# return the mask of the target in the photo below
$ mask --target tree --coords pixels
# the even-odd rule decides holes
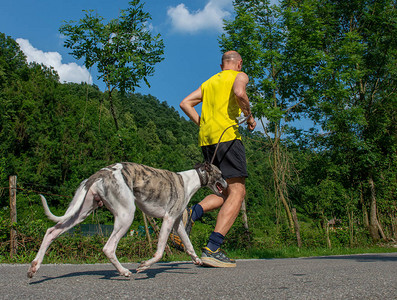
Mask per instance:
[[[291,112],[298,104],[295,98],[291,97],[282,88],[281,83],[288,80],[286,69],[288,59],[284,54],[286,33],[282,23],[280,7],[270,6],[270,1],[250,1],[236,0],[234,4],[236,15],[234,20],[225,22],[224,28],[226,33],[221,36],[220,45],[222,51],[235,50],[239,52],[243,59],[243,69],[250,76],[251,80],[248,89],[251,101],[253,105],[252,110],[256,118],[260,120],[266,135],[271,145],[270,163],[272,167],[275,196],[283,205],[291,232],[295,229],[288,194],[287,183],[291,174],[288,154],[281,142],[283,136],[288,128],[287,124],[292,120]]]
[[[154,74],[154,65],[163,60],[162,56],[164,52],[164,44],[159,34],[155,36],[151,34],[147,23],[151,15],[143,10],[143,4],[140,4],[140,0],[134,0],[129,3],[130,7],[120,12],[120,18],[111,20],[109,23],[104,23],[104,18],[100,16],[95,15],[93,11],[86,11],[84,18],[77,22],[67,22],[60,28],[60,32],[66,36],[65,46],[73,51],[70,53],[77,59],[84,59],[84,64],[88,69],[96,65],[99,73],[98,78],[103,80],[106,84],[110,106],[116,129],[118,131],[119,127],[112,96],[113,90],[118,89],[122,92],[129,91],[133,92],[135,88],[139,86],[141,79],[149,86],[147,77]]]
[[[392,169],[396,170],[396,119],[397,39],[397,13],[395,1],[324,1],[304,0],[300,1],[283,1],[286,24],[289,33],[288,40],[295,42],[287,49],[292,62],[290,73],[296,78],[300,77],[299,85],[301,90],[314,99],[314,104],[307,110],[314,121],[321,126],[323,138],[318,139],[318,131],[312,138],[322,141],[319,146],[339,168],[337,180],[342,184],[345,191],[354,190],[356,195],[361,194],[363,211],[370,210],[369,231],[374,240],[378,240],[380,236],[385,237],[379,218],[379,195],[383,195],[382,204],[396,193],[389,190],[396,187],[395,173],[390,177]],[[395,209],[395,205],[391,204],[388,209]]]

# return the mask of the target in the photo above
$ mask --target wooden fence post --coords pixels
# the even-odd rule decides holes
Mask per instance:
[[[296,233],[297,241],[298,248],[301,248],[302,245],[300,233],[300,227],[298,221],[296,212],[296,208],[292,208],[292,213],[294,225],[295,233]]]
[[[245,230],[248,232],[249,229],[248,222],[246,207],[246,204],[245,199],[244,199],[241,206],[242,217]]]
[[[17,218],[16,197],[16,185],[17,177],[15,176],[10,176],[9,179],[9,184],[10,206],[10,219],[11,223],[10,242],[10,256],[12,259],[15,254],[16,256],[17,250],[17,235],[16,231],[13,226],[13,224],[17,222]]]

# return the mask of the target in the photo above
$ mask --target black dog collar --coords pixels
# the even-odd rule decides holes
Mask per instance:
[[[196,170],[198,174],[200,181],[202,187],[207,185],[208,183],[208,177],[205,171],[201,170],[200,166],[199,168],[196,168]]]

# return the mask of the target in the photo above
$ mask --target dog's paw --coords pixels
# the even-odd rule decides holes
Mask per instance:
[[[202,266],[203,264],[202,260],[200,258],[196,257],[197,258],[193,259],[193,263],[196,265]]]
[[[34,272],[29,269],[28,274],[27,272],[27,277],[30,278],[32,278],[36,272]]]
[[[137,273],[139,273],[149,268],[149,265],[145,264],[145,262],[142,262],[138,267],[136,270]]]
[[[31,267],[30,265],[27,275],[28,278],[32,278],[36,273],[38,269],[37,268],[37,263],[38,262],[34,261],[31,263]]]
[[[132,273],[127,269],[125,269],[121,271],[120,274],[121,275],[125,277],[131,277]]]

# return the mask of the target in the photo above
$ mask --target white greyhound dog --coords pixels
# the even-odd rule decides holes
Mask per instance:
[[[219,196],[227,189],[227,183],[222,177],[221,172],[217,167],[208,163],[198,164],[195,169],[176,173],[165,170],[157,169],[138,164],[127,163],[117,163],[104,168],[82,182],[76,192],[64,216],[59,217],[52,214],[44,197],[40,195],[47,217],[58,224],[47,230],[39,250],[28,271],[27,277],[31,278],[39,269],[47,249],[58,236],[81,222],[94,210],[104,204],[114,215],[114,229],[103,249],[105,254],[120,274],[127,277],[131,276],[131,272],[120,264],[115,254],[117,246],[121,238],[128,230],[133,220],[135,211],[137,206],[147,215],[158,218],[164,218],[160,231],[157,249],[153,258],[143,262],[137,267],[137,272],[143,271],[161,259],[170,233],[173,227],[176,230],[193,262],[198,265],[203,264],[196,254],[182,222],[182,214],[191,198],[201,187],[206,186]]]

